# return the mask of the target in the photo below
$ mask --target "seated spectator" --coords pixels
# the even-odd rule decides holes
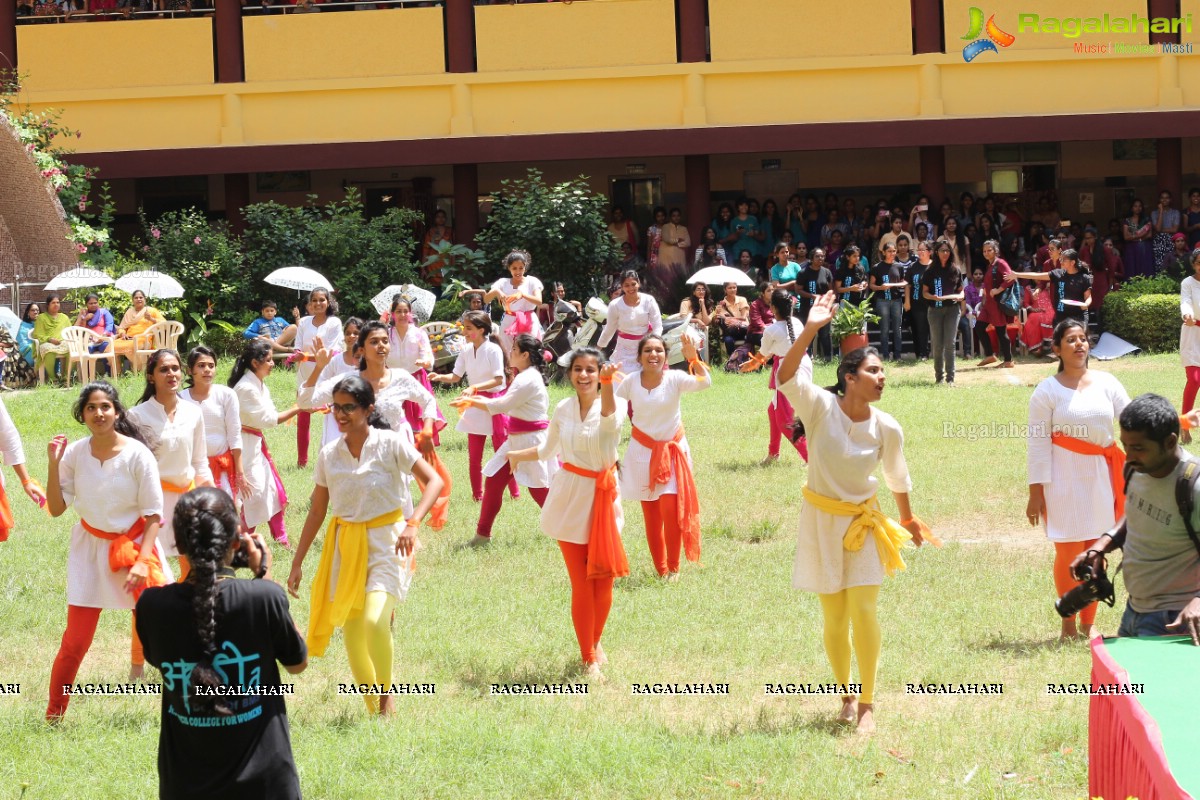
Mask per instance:
[[[640,274],[645,265],[644,261],[637,253],[633,245],[629,242],[622,242],[620,246],[623,258],[620,267],[621,272],[631,270],[636,271]]]
[[[770,304],[770,297],[776,286],[773,282],[765,281],[759,284],[758,288],[759,296],[750,304],[749,325],[746,336],[746,344],[751,348],[751,352],[757,352],[761,345],[765,328],[775,321],[774,312]]]
[[[708,286],[699,282],[692,285],[691,294],[681,301],[679,313],[683,315],[691,315],[690,324],[694,326],[702,333],[702,346],[697,348],[703,361],[707,362],[709,358],[709,329],[713,322],[713,313],[715,309],[715,303],[710,294]]]
[[[296,325],[289,325],[285,320],[278,317],[278,311],[276,303],[271,300],[265,300],[261,309],[261,316],[252,322],[243,333],[245,339],[263,338],[271,343],[274,352],[285,353],[291,353],[295,349],[289,345],[294,341],[297,330]]]
[[[1144,637],[1183,634],[1190,637],[1194,645],[1200,645],[1200,546],[1193,537],[1200,524],[1200,486],[1192,483],[1190,500],[1191,512],[1185,520],[1177,490],[1183,471],[1195,458],[1179,446],[1180,419],[1170,401],[1158,395],[1146,394],[1135,398],[1120,414],[1120,439],[1126,453],[1126,467],[1132,471],[1126,486],[1125,517],[1072,562],[1071,571],[1076,580],[1083,580],[1080,569],[1086,566],[1095,574],[1102,572],[1106,554],[1116,549],[1123,549],[1122,568],[1128,599],[1118,632],[1120,637]]]
[[[33,334],[35,322],[40,313],[40,306],[35,303],[31,303],[26,306],[18,331],[16,341],[21,358],[31,367],[35,366],[35,355],[33,351]]]
[[[111,313],[108,309],[100,307],[98,295],[91,293],[86,296],[84,308],[80,309],[75,325],[91,330],[98,335],[110,340],[115,334],[115,322]],[[106,352],[110,345],[110,341],[104,341],[89,346],[89,353],[97,353]]]
[[[1169,276],[1177,283],[1181,283],[1184,278],[1192,275],[1191,260],[1191,252],[1188,245],[1186,234],[1178,232],[1172,235],[1172,248],[1158,265],[1159,271]]]
[[[1022,332],[1022,339],[1032,355],[1044,355],[1056,359],[1052,351],[1052,338],[1055,312],[1048,281],[1031,282],[1024,290],[1022,305],[1028,311]]]
[[[63,331],[72,324],[70,318],[61,311],[61,296],[56,293],[50,293],[46,299],[47,310],[36,318],[33,337],[39,341],[39,356],[48,376],[54,379],[58,361],[65,358],[69,352],[67,344],[61,338]]]
[[[695,267],[697,270],[704,267],[726,265],[723,248],[714,242],[710,242],[698,249]]]
[[[743,297],[738,294],[738,284],[732,282],[724,283],[724,298],[717,304],[714,316],[715,322],[722,331],[727,357],[732,354],[738,342],[745,340],[749,326],[749,302]]]
[[[147,304],[144,292],[137,290],[131,294],[132,305],[124,314],[121,323],[117,326],[114,348],[116,355],[133,361],[135,352],[140,345],[144,347],[147,343],[144,338],[139,343],[139,338],[153,325],[165,319],[160,312]]]

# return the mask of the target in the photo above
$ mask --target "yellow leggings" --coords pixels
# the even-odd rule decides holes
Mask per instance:
[[[366,594],[362,613],[348,619],[342,628],[352,675],[356,683],[379,684],[386,690],[392,682],[393,652],[393,641],[390,625],[392,612],[397,602],[395,597],[383,591],[371,591]],[[370,713],[375,714],[379,713],[381,696],[376,694],[364,694],[363,698]]]
[[[881,649],[881,635],[876,613],[879,586],[857,586],[836,593],[819,595],[824,617],[824,644],[837,684],[850,684],[852,650],[851,643],[851,629],[853,629],[853,652],[857,657],[862,686],[859,699],[861,703],[871,704]]]

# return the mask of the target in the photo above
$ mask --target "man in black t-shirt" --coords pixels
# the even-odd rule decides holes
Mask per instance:
[[[825,265],[826,255],[824,249],[818,248],[811,253],[811,260],[803,270],[796,276],[795,291],[799,298],[796,307],[796,313],[802,322],[806,322],[808,314],[816,299],[831,291],[833,284],[833,275]],[[832,342],[830,324],[826,324],[818,333],[814,348],[821,359],[827,361],[832,360]]]

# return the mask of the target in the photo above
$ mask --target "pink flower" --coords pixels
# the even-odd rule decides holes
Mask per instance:
[[[151,233],[154,239],[158,240],[161,236],[161,232],[157,227],[151,229]]]
[[[202,274],[204,278],[209,278],[212,274],[210,270],[204,270]]]
[[[194,244],[198,245],[201,244],[201,238],[198,236],[194,238]],[[207,273],[205,276],[207,277]]]
[[[81,243],[77,243],[76,246],[77,251],[82,254],[87,252],[87,246]]]
[[[148,253],[150,252],[150,247],[147,245],[143,247],[143,252]]]

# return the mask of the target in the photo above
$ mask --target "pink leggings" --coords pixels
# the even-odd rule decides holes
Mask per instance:
[[[769,456],[776,457],[780,456],[780,445],[790,420],[785,419],[784,415],[776,405],[772,405],[767,408],[770,427]],[[804,461],[808,462],[808,451],[806,437],[801,437],[795,441],[793,445]]]
[[[495,475],[485,478],[482,504],[476,534],[482,537],[490,538],[493,524],[502,506],[505,483],[513,482],[510,465],[506,462]],[[543,506],[548,492],[548,488],[527,487],[530,494],[539,507]]]
[[[1200,367],[1194,366],[1185,367],[1186,381],[1183,398],[1182,412],[1185,414],[1193,410],[1197,394],[1200,389]]]
[[[483,481],[482,470],[484,446],[487,438],[484,434],[468,434],[469,471],[471,486],[474,499],[478,501],[484,497],[482,485]],[[506,434],[493,434],[492,439],[493,450],[497,452],[507,439]],[[514,478],[510,477],[509,484],[510,494],[515,498],[519,496],[519,490]]]
[[[297,416],[297,436],[298,466],[304,468],[308,462],[308,454],[310,442],[310,426],[312,413],[307,411],[300,411]]]

